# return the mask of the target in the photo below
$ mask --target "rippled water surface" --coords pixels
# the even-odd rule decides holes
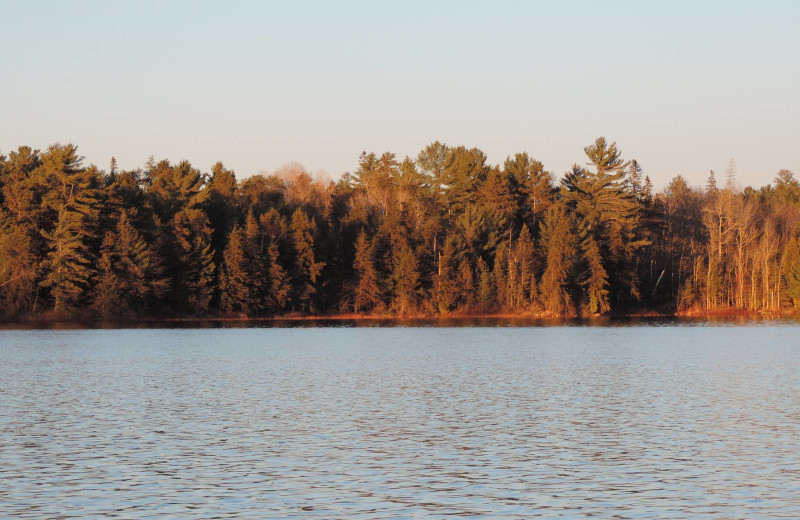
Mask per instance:
[[[800,518],[800,327],[786,325],[736,327],[355,328],[15,331],[0,331],[0,517],[344,518],[465,517],[506,518]]]

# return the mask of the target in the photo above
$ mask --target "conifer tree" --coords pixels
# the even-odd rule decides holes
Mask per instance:
[[[58,313],[62,313],[72,309],[76,305],[86,289],[91,272],[91,266],[87,248],[80,233],[82,217],[79,213],[68,210],[65,205],[59,210],[57,220],[52,231],[42,231],[42,235],[45,239],[48,246],[48,252],[43,266],[46,273],[42,282],[42,287],[49,288],[54,304],[54,310]]]
[[[254,314],[265,314],[270,306],[268,298],[270,280],[269,273],[269,262],[265,250],[265,239],[251,205],[246,218],[244,232],[244,249],[248,267],[247,274],[250,300],[247,305]]]
[[[604,314],[610,310],[608,283],[608,277],[602,262],[602,258],[598,244],[590,233],[586,233],[580,244],[581,250],[586,267],[580,282],[584,289],[585,293],[585,304],[586,312],[590,315]]]
[[[439,314],[446,315],[456,306],[458,298],[459,290],[457,283],[455,269],[458,264],[458,250],[457,241],[455,237],[451,235],[445,242],[444,246],[438,254],[436,271],[433,276],[433,284],[431,297],[436,310]]]
[[[406,315],[416,310],[418,286],[419,282],[418,261],[411,247],[403,239],[393,247],[393,269],[392,273],[393,293],[393,308],[400,315]]]
[[[299,208],[292,214],[291,226],[295,257],[293,280],[293,286],[296,293],[294,300],[303,311],[314,312],[313,297],[317,290],[316,283],[325,263],[316,261],[314,249],[314,233],[316,226],[314,219],[309,219],[305,212]]]
[[[439,142],[435,141],[420,152],[417,158],[417,163],[421,169],[423,174],[428,179],[427,183],[434,200],[438,200],[442,195],[443,191],[443,187],[446,183],[444,178],[447,159],[450,153],[450,148],[446,145]]]
[[[800,184],[794,177],[793,172],[787,169],[781,169],[778,173],[775,179],[775,194],[778,201],[785,206],[792,206],[797,207],[800,203]]]
[[[268,265],[269,295],[269,304],[268,308],[274,313],[284,310],[290,302],[291,281],[286,269],[281,265],[279,251],[277,243],[271,242],[268,247],[267,256]]]
[[[210,244],[210,230],[207,217],[203,211],[195,208],[181,209],[170,222],[171,239],[175,242],[170,242],[167,256],[171,261],[171,298],[179,310],[187,310],[198,315],[208,312],[215,287],[215,265],[213,261],[213,254]]]
[[[477,148],[467,149],[461,146],[449,150],[443,173],[442,179],[447,188],[443,196],[445,203],[449,205],[449,209],[455,212],[462,210],[465,206],[477,202],[478,194],[478,189],[487,177],[490,167],[486,164],[487,156]]]
[[[715,177],[715,174],[713,170],[711,170],[707,181],[706,188],[706,194],[709,196],[716,196],[718,192],[718,189]]]
[[[520,300],[520,305],[524,307],[530,307],[535,300],[537,295],[537,288],[534,265],[535,265],[534,244],[529,230],[527,224],[523,224],[516,246],[516,256],[519,270]]]
[[[562,181],[562,193],[566,202],[583,224],[586,233],[591,234],[598,247],[598,259],[609,280],[603,284],[602,290],[608,290],[610,282],[617,291],[618,298],[639,298],[637,274],[634,265],[635,253],[649,243],[642,237],[639,227],[639,205],[625,188],[624,179],[628,163],[623,161],[615,143],[608,143],[602,136],[584,150],[596,171],[592,172],[576,166]]]
[[[538,224],[544,212],[554,200],[556,192],[553,186],[553,178],[551,173],[545,170],[541,162],[532,158],[525,152],[517,153],[513,159],[507,158],[504,164],[504,170],[514,178],[520,198],[520,204],[523,219],[532,224],[538,229]]]
[[[634,198],[638,198],[641,196],[642,188],[642,168],[636,159],[632,159],[629,163],[626,175],[625,183],[628,190]]]
[[[550,315],[562,315],[570,311],[572,304],[568,286],[575,249],[571,221],[563,206],[559,205],[554,205],[547,210],[541,225],[540,235],[545,261],[545,269],[541,279],[540,288],[540,297],[542,306]]]
[[[253,275],[263,287],[263,298],[264,310],[272,314],[285,311],[291,300],[290,294],[292,289],[291,278],[281,258],[281,247],[290,247],[283,245],[289,234],[288,226],[285,220],[275,208],[271,208],[259,217],[257,227],[253,219],[248,218],[247,235],[255,241],[257,232],[260,254],[257,272]]]
[[[226,245],[225,241],[230,231],[236,223],[236,197],[237,183],[235,173],[231,170],[226,169],[221,162],[217,162],[212,168],[211,177],[205,188],[209,193],[204,205],[206,213],[209,218],[209,223],[212,230],[211,244],[213,249],[219,253],[215,261],[221,260],[221,254]]]
[[[356,246],[354,266],[356,272],[357,282],[355,290],[353,311],[357,313],[363,310],[368,311],[372,311],[380,305],[381,301],[381,290],[373,258],[373,248],[363,229],[359,234],[356,242]]]
[[[120,295],[122,288],[122,284],[115,271],[115,264],[117,259],[114,256],[114,245],[116,241],[116,234],[112,232],[107,232],[102,243],[100,254],[97,261],[97,270],[95,276],[94,290],[92,292],[92,305],[98,312],[101,317],[106,319],[118,313],[120,300]]]
[[[477,270],[479,278],[478,295],[478,305],[481,310],[486,311],[492,307],[492,283],[493,285],[492,275],[485,261],[481,257],[477,257]]]
[[[475,277],[472,267],[468,258],[463,258],[460,263],[458,268],[456,280],[460,307],[465,310],[470,311],[474,307],[475,293]]]
[[[250,303],[252,299],[250,293],[250,280],[248,274],[250,270],[246,253],[244,232],[238,226],[234,226],[228,237],[228,243],[224,251],[220,280],[220,309],[226,313],[240,313],[246,315],[250,313]]]
[[[36,295],[36,283],[39,260],[35,255],[31,237],[34,233],[28,224],[22,223],[15,225],[9,216],[0,209],[0,316],[15,317],[32,310]]]

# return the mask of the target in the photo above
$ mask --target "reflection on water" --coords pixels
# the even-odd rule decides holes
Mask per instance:
[[[800,345],[795,327],[775,326],[722,327],[370,328],[286,329],[3,331],[0,341],[0,516],[31,518],[64,517],[115,517],[377,518],[461,516],[495,518],[737,518],[800,517]]]
[[[358,319],[329,317],[303,318],[256,318],[240,320],[234,319],[179,319],[164,321],[114,322],[0,322],[0,330],[73,330],[96,329],[170,329],[183,328],[187,329],[242,328],[287,328],[416,327],[587,327],[627,327],[746,326],[775,326],[800,325],[800,316],[744,315],[727,316],[685,317],[661,316],[576,318],[488,317],[436,317],[398,318],[371,316]]]

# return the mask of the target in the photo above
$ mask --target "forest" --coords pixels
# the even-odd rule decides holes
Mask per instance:
[[[240,180],[220,162],[204,174],[189,163],[149,160],[143,169],[119,170],[113,158],[108,172],[85,164],[76,146],[55,144],[42,151],[23,146],[0,157],[0,316],[3,320],[52,319],[134,320],[151,318],[254,317],[354,314],[393,316],[439,316],[505,314],[525,316],[590,316],[644,313],[793,313],[800,305],[800,186],[790,170],[778,171],[772,184],[757,188],[737,186],[734,161],[719,182],[712,170],[704,187],[692,187],[679,175],[657,194],[637,160],[625,160],[616,144],[601,137],[584,149],[585,156],[559,179],[526,152],[507,158],[502,166],[489,164],[482,150],[433,142],[413,158],[398,159],[393,153],[361,153],[357,168],[334,181],[311,176],[296,164],[269,175],[258,174]]]

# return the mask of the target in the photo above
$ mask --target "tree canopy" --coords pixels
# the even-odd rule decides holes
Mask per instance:
[[[107,172],[85,163],[76,146],[55,144],[42,151],[23,146],[0,156],[0,316],[7,320],[55,316],[59,318],[135,319],[154,316],[264,316],[353,312],[395,315],[442,315],[480,313],[516,313],[525,315],[586,316],[654,310],[658,312],[736,310],[752,312],[792,312],[800,306],[800,185],[790,170],[779,170],[771,186],[737,188],[733,161],[723,187],[718,185],[713,171],[703,187],[693,187],[680,175],[655,194],[643,164],[624,155],[616,143],[600,137],[583,150],[585,158],[559,178],[527,152],[520,152],[493,166],[482,150],[433,142],[413,158],[365,151],[337,182],[316,178],[294,164],[271,175],[259,174],[240,179],[220,162],[205,173],[187,161],[149,160],[143,169],[120,170],[114,159]]]

